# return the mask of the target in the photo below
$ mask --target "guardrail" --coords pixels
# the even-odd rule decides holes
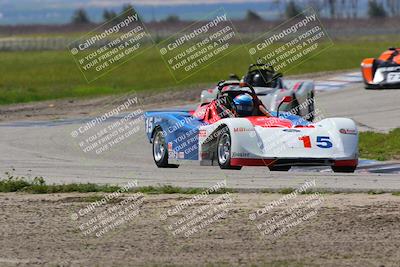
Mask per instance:
[[[0,38],[0,51],[31,51],[54,50],[59,50],[66,49],[69,44],[75,40],[68,38],[56,38]]]

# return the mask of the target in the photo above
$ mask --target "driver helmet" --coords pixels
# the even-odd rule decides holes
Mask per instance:
[[[253,76],[253,78],[252,85],[256,87],[271,87],[270,83],[266,81],[269,79],[266,77],[264,77],[268,75],[263,75],[260,73],[258,73]]]
[[[246,116],[250,116],[253,112],[254,107],[253,98],[248,94],[243,94],[236,96],[233,101],[235,102],[237,112],[240,117]]]

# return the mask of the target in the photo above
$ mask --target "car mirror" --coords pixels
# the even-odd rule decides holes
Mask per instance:
[[[284,96],[281,101],[281,103],[289,103],[293,101],[293,100],[292,96]]]
[[[279,119],[279,112],[282,105],[282,104],[287,103],[289,103],[293,101],[293,100],[292,96],[284,96],[281,101],[279,105],[278,104],[277,112],[277,116]]]

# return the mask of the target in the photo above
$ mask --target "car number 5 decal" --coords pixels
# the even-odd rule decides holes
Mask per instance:
[[[333,145],[331,141],[329,136],[317,136],[316,139],[316,145],[320,148],[329,148],[333,147]],[[298,138],[300,139],[298,140],[303,141],[304,148],[311,148],[312,146],[310,136],[303,136]]]
[[[330,137],[328,136],[317,136],[317,146],[321,148],[329,148],[333,147],[333,145],[331,141],[330,142]]]

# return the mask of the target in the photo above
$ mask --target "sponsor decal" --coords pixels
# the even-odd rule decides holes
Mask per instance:
[[[178,157],[180,159],[184,159],[185,157],[185,153],[183,152],[179,152]]]
[[[174,151],[169,151],[168,153],[168,157],[171,159],[177,159],[177,153]]]
[[[358,132],[354,129],[343,129],[343,128],[338,131],[342,134],[347,134],[356,135],[357,133]]]
[[[387,79],[388,83],[400,82],[400,72],[390,72],[389,74],[388,72]]]
[[[173,149],[173,147],[172,142],[169,142],[168,145],[168,151],[174,150]]]
[[[377,69],[380,70],[384,72],[400,71],[400,67],[399,66],[396,66],[392,67],[381,67]]]
[[[282,131],[287,132],[302,132],[300,130],[294,129],[285,129]]]
[[[254,131],[254,129],[241,127],[236,127],[238,128],[234,128],[234,132],[245,132]]]
[[[205,130],[200,130],[199,133],[199,137],[206,137],[207,135],[207,131]]]
[[[250,153],[240,152],[233,152],[233,153],[232,157],[237,158],[248,158],[250,157]]]

